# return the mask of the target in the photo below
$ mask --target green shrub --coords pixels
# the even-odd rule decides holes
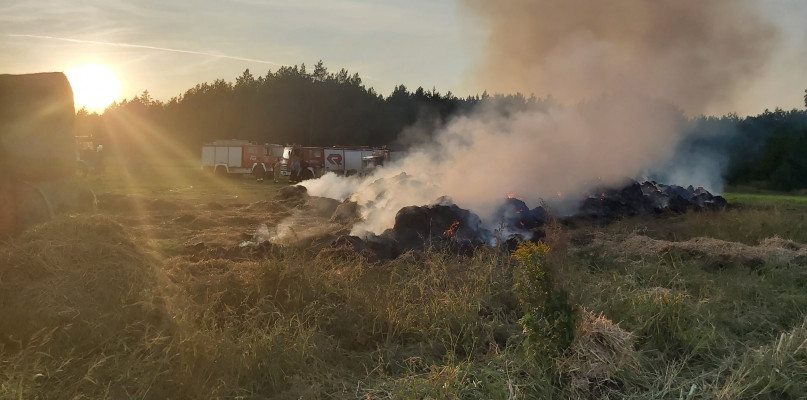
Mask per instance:
[[[514,253],[514,257],[518,262],[521,269],[515,288],[518,293],[525,312],[520,321],[526,335],[526,345],[535,355],[539,359],[548,359],[558,356],[570,346],[574,338],[578,313],[577,308],[570,303],[568,294],[565,290],[555,287],[552,272],[546,265],[546,255],[550,250],[549,246],[542,243],[523,242]]]

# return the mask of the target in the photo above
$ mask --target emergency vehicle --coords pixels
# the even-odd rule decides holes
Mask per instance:
[[[283,146],[274,144],[260,144],[246,140],[230,139],[232,140],[219,140],[203,145],[202,150],[202,170],[212,172],[218,175],[236,175],[253,174],[261,181],[265,174],[273,172],[274,165],[283,157]]]

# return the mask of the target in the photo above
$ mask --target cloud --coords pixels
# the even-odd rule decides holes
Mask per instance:
[[[161,51],[205,56],[226,59],[252,62],[255,63],[266,64],[279,66],[286,65],[278,62],[245,57],[235,56],[217,53],[178,49],[163,47],[137,44],[109,42],[58,37],[41,35],[19,34],[8,34],[9,37],[16,37],[49,40],[54,40],[74,43],[120,47]]]

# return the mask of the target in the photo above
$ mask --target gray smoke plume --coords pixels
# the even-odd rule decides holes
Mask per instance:
[[[750,83],[761,71],[776,45],[778,34],[774,25],[760,17],[758,2],[750,0],[623,0],[601,1],[579,0],[512,0],[497,2],[482,0],[463,0],[464,11],[471,17],[468,23],[489,32],[485,58],[473,71],[482,88],[499,92],[531,92],[539,96],[550,95],[564,103],[572,103],[604,93],[638,93],[667,100],[691,114],[708,112],[710,108],[729,104],[737,90]]]
[[[363,206],[365,222],[354,227],[354,234],[380,232],[393,225],[395,213],[403,206],[429,204],[440,196],[449,195],[456,203],[477,213],[491,227],[497,224],[489,218],[509,193],[534,206],[541,200],[573,204],[593,185],[613,185],[669,162],[684,131],[685,113],[694,114],[731,101],[732,95],[761,69],[776,39],[776,29],[753,13],[753,2],[742,0],[616,0],[612,1],[554,0],[511,0],[500,2],[467,0],[462,3],[471,23],[483,27],[489,34],[485,59],[472,73],[485,89],[500,92],[529,92],[558,99],[561,104],[505,111],[490,101],[482,103],[472,114],[454,119],[436,134],[433,142],[413,150],[399,165],[384,168],[365,180],[328,177],[305,184],[311,194],[353,199]]]

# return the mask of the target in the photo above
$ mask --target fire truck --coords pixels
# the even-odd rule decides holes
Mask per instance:
[[[325,149],[325,168],[326,172],[333,172],[339,175],[351,176],[352,175],[362,175],[365,173],[363,159],[366,157],[370,157],[374,154],[374,149],[370,147],[360,147],[337,146]]]
[[[279,161],[280,175],[289,177],[291,183],[297,182],[308,179],[318,178],[323,175],[324,159],[324,148],[307,146],[288,145],[283,148],[282,155]]]
[[[373,148],[365,146],[341,146],[325,147],[290,145],[258,144],[249,140],[218,140],[204,145],[202,149],[202,169],[220,175],[254,174],[258,180],[263,180],[265,175],[273,173],[276,181],[280,176],[287,176],[290,182],[295,183],[303,180],[317,178],[328,172],[346,176],[355,175],[367,175],[377,168],[395,161],[403,157],[403,152],[390,150],[386,148]]]
[[[246,140],[230,139],[232,140],[219,140],[203,145],[202,150],[202,170],[211,172],[217,175],[238,175],[253,174],[260,182],[265,175],[272,172],[275,165],[283,156],[284,146],[273,144],[260,144]]]
[[[362,176],[370,174],[374,169],[402,159],[405,152],[392,150],[385,148],[374,148],[366,146],[349,146],[315,147],[296,146],[292,145],[284,148],[282,157],[279,161],[280,165],[280,175],[289,176],[290,182],[297,182],[308,179],[317,178],[329,172],[345,176],[358,175]]]
[[[392,150],[385,148],[374,149],[371,155],[365,156],[362,157],[362,166],[360,174],[370,174],[377,168],[384,166],[402,159],[404,155],[403,151]]]

